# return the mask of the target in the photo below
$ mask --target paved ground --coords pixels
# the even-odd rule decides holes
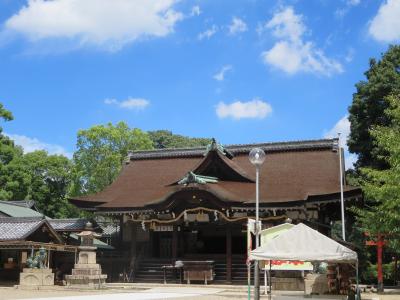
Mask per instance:
[[[247,299],[247,293],[243,290],[230,290],[225,288],[213,287],[202,288],[202,287],[180,287],[155,287],[144,290],[125,289],[121,289],[94,291],[84,291],[59,289],[47,290],[24,290],[12,288],[0,288],[0,300],[17,299],[54,300],[147,300],[159,300],[163,299],[174,300],[224,300]],[[394,295],[363,294],[362,300],[400,300],[400,294]],[[290,293],[276,295],[273,295],[273,300],[295,300],[304,299],[301,293]],[[311,300],[321,300],[344,299],[340,297],[324,296],[314,296]],[[268,296],[262,296],[261,299],[268,299]]]

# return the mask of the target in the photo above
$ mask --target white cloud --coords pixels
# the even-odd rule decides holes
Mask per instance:
[[[393,42],[400,41],[400,0],[386,0],[380,7],[377,14],[370,23],[369,28],[369,34],[376,40],[382,42]]]
[[[104,99],[104,103],[108,105],[115,105],[119,107],[124,109],[137,110],[141,110],[147,107],[150,103],[148,100],[141,98],[129,98],[125,100],[121,101],[119,101],[113,98],[109,99]]]
[[[201,12],[200,6],[196,5],[197,6],[193,6],[191,10],[191,14],[189,15],[194,16],[198,16],[202,13]]]
[[[340,8],[336,9],[335,14],[335,16],[339,18],[343,18],[350,10],[352,8],[358,6],[361,2],[361,0],[349,0],[345,1],[345,6]]]
[[[23,135],[13,134],[5,134],[9,137],[18,145],[22,147],[24,151],[24,153],[27,153],[39,150],[44,150],[51,154],[63,155],[69,158],[72,158],[72,153],[68,152],[65,148],[59,145],[45,143],[41,141],[36,138],[31,138]]]
[[[228,104],[221,102],[217,105],[216,109],[216,113],[219,118],[227,118],[229,117],[235,120],[239,120],[244,118],[257,119],[262,119],[266,117],[272,113],[272,108],[270,104],[260,99],[257,98],[247,102],[238,101]]]
[[[7,31],[19,33],[26,37],[32,42],[53,39],[64,39],[75,42],[79,46],[95,46],[109,50],[118,50],[127,44],[146,37],[163,37],[174,31],[174,25],[184,17],[180,12],[175,11],[173,7],[177,0],[112,0],[55,0],[51,1],[41,0],[28,0],[27,4],[5,22],[5,27]]]
[[[361,2],[361,0],[348,0],[347,3],[347,5],[354,6],[358,6]]]
[[[226,65],[224,66],[223,66],[221,70],[213,76],[214,79],[218,81],[223,81],[225,79],[225,75],[228,71],[232,70],[232,66],[230,65]]]
[[[274,14],[273,18],[266,24],[266,28],[274,30],[273,31],[274,36],[281,39],[288,39],[294,42],[301,41],[301,37],[306,32],[306,28],[303,22],[303,15],[296,15],[292,7],[286,7],[286,8]]]
[[[350,123],[348,119],[348,116],[346,115],[339,120],[330,130],[325,132],[324,137],[325,138],[334,138],[338,137],[338,133],[340,133],[340,145],[345,151],[345,163],[346,169],[352,168],[354,164],[357,160],[357,155],[355,154],[350,154],[348,151],[347,141],[349,137],[350,133]]]
[[[213,35],[217,33],[218,29],[219,28],[215,25],[213,25],[213,26],[205,31],[198,34],[198,39],[201,40],[206,39],[204,38],[210,39]]]
[[[351,62],[354,58],[355,51],[354,48],[349,48],[345,57],[346,62]]]
[[[333,138],[337,137],[339,132],[341,135],[341,147],[343,147],[343,148],[347,147],[346,142],[348,137],[350,133],[350,123],[348,119],[348,118],[347,114],[346,116],[342,117],[331,129],[324,134],[325,139],[326,138]]]
[[[264,51],[261,55],[264,63],[272,66],[289,74],[294,74],[300,72],[305,72],[329,76],[335,73],[339,73],[343,72],[343,67],[339,62],[326,56],[322,50],[316,47],[312,41],[304,41],[303,36],[307,29],[303,22],[303,16],[295,13],[292,7],[287,7],[274,14],[272,19],[263,26],[258,28],[258,32],[262,32],[266,29],[272,30],[273,35],[279,39],[270,50]]]
[[[229,34],[232,35],[233,35],[247,31],[247,25],[242,19],[235,17],[232,18],[232,22],[229,26]]]

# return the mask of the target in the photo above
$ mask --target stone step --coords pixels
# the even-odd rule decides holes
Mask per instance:
[[[107,277],[107,275],[103,275],[105,274],[101,275],[65,275],[65,277],[67,281],[76,280],[97,280],[104,279],[104,281]]]
[[[72,275],[101,275],[102,273],[101,269],[72,269]]]

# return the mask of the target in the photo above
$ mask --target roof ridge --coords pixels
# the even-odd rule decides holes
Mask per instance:
[[[269,152],[278,152],[315,149],[326,149],[330,148],[335,149],[338,140],[336,137],[331,139],[298,140],[292,141],[268,142],[262,143],[240,144],[235,144],[225,145],[224,148],[235,154],[247,152],[256,147],[260,147]],[[161,158],[184,157],[195,157],[203,155],[206,150],[206,146],[202,147],[169,148],[133,151],[128,154],[128,160],[143,159]]]
[[[19,222],[23,221],[28,222],[35,222],[45,220],[47,220],[43,217],[38,216],[36,217],[0,217],[0,223],[1,221],[14,222]]]

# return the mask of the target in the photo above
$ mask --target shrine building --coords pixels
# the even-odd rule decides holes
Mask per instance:
[[[69,201],[81,209],[107,217],[120,220],[121,238],[119,249],[121,256],[115,263],[119,262],[122,270],[132,269],[135,281],[162,282],[161,265],[179,260],[215,260],[215,282],[246,282],[246,219],[255,217],[255,168],[250,162],[248,156],[252,148],[259,147],[265,151],[266,159],[260,170],[260,217],[264,228],[280,224],[289,218],[295,223],[302,222],[329,235],[331,223],[340,220],[340,168],[345,169],[344,164],[340,164],[338,139],[324,139],[302,141],[222,146],[214,141],[207,147],[137,151],[130,153],[119,175],[112,184],[99,193],[74,198]],[[346,205],[352,205],[362,199],[361,188],[348,186],[344,181],[344,198]]]

